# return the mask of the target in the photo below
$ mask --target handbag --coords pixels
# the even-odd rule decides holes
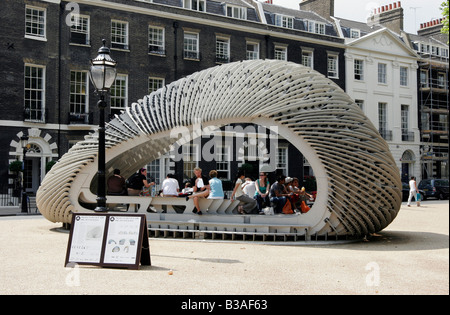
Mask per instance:
[[[150,191],[150,187],[147,188],[145,187],[144,186],[139,194],[139,196],[149,197],[151,195]]]
[[[305,201],[302,201],[301,206],[301,212],[303,213],[307,213],[310,209],[310,207],[306,205]]]
[[[289,200],[288,199],[283,207],[282,212],[284,214],[292,214],[294,213],[292,209],[291,204]]]

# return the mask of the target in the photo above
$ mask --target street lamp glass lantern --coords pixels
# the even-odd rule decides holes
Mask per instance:
[[[28,143],[29,137],[25,135],[20,138],[20,143],[22,148],[25,149],[28,147]]]
[[[103,40],[103,46],[99,49],[97,58],[91,60],[90,78],[97,92],[108,92],[115,80],[116,76],[116,62],[110,56],[110,49],[105,46],[106,42],[107,41]]]

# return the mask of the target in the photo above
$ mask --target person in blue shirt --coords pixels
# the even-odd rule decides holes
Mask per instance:
[[[215,170],[211,170],[209,173],[209,177],[211,178],[209,181],[210,189],[210,193],[208,197],[208,199],[224,199],[224,194],[223,190],[222,181],[221,180],[217,178],[218,172]]]

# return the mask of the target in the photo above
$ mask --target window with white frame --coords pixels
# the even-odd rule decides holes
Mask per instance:
[[[129,50],[128,39],[128,22],[119,21],[115,20],[111,20],[111,46],[112,48]]]
[[[445,89],[446,85],[446,73],[442,72],[439,72],[437,76],[437,80],[438,88]]]
[[[285,46],[281,46],[277,45],[279,46],[275,46],[275,50],[274,57],[276,60],[280,60],[287,61],[288,56],[287,55],[287,47]]]
[[[230,164],[231,160],[230,151],[230,147],[228,146],[217,146],[216,149],[216,167],[218,174],[217,178],[224,179],[229,179],[231,178],[231,174]]]
[[[401,105],[401,125],[402,139],[403,141],[407,141],[410,140],[409,133],[409,105]]]
[[[184,58],[187,59],[200,59],[199,52],[199,35],[200,34],[196,33],[185,32],[184,35]]]
[[[427,130],[428,131],[431,129],[430,124],[430,113],[422,112],[421,115],[421,126],[423,130]]]
[[[69,103],[70,107],[70,114],[84,114],[88,112],[88,94],[87,96],[88,81],[87,77],[88,73],[85,71],[71,71],[70,88],[70,99]]]
[[[436,46],[433,46],[431,47],[432,55],[439,56],[440,54],[440,47]]]
[[[219,37],[216,37],[216,62],[222,63],[226,63],[230,62],[230,38],[222,37],[217,36]]]
[[[428,88],[429,86],[428,74],[428,70],[420,70],[420,82],[421,88]]]
[[[360,30],[358,29],[350,29],[350,38],[355,39],[361,38],[360,37]]]
[[[355,98],[355,102],[359,107],[363,112],[364,110],[364,100],[356,99]]]
[[[339,78],[338,65],[338,55],[334,53],[329,53],[328,56],[328,62],[327,67],[328,71],[328,77],[331,78]]]
[[[408,86],[408,68],[406,67],[400,67],[400,86]]]
[[[238,6],[229,5],[227,4],[226,8],[227,16],[230,17],[245,20],[247,19],[247,8]]]
[[[161,55],[165,55],[165,29],[162,27],[158,27],[152,26],[150,25],[148,30],[149,40],[148,38],[149,46],[149,53],[154,54]]]
[[[281,27],[293,29],[294,27],[294,19],[293,17],[277,14],[275,16],[275,25]]]
[[[149,77],[148,82],[148,93],[150,94],[155,91],[156,91],[164,86],[165,80],[164,78],[153,77]]]
[[[29,6],[27,4],[25,11],[25,35],[28,37],[32,37],[42,39],[46,39],[46,9],[42,8]]]
[[[149,181],[154,181],[156,186],[156,192],[157,190],[158,192],[161,187],[162,182],[166,179],[167,175],[171,172],[170,169],[170,157],[166,154],[164,155],[158,159],[154,160],[148,164],[147,163],[146,169],[147,167],[147,176]]]
[[[382,137],[386,140],[392,140],[392,135],[390,131],[388,130],[387,113],[387,103],[382,102],[378,102],[378,113],[379,127],[379,131]]]
[[[431,54],[435,56],[440,56],[446,58],[448,58],[449,54],[448,53],[448,48],[441,46],[436,46],[432,45],[422,42],[417,41],[413,43],[417,46],[417,51],[423,54]]]
[[[364,61],[359,59],[355,59],[354,62],[354,76],[355,80],[363,81],[364,79]]]
[[[154,160],[148,164],[147,165],[147,175],[150,180],[154,180],[154,181],[156,185],[160,185],[162,182],[161,183],[162,176],[161,171],[161,160],[159,159],[155,159],[157,160]]]
[[[30,121],[44,122],[45,106],[45,67],[41,66],[25,64],[24,85],[24,98],[25,120]]]
[[[448,115],[446,114],[440,114],[439,117],[438,122],[439,120],[438,126],[438,130],[448,132],[449,128],[448,127]]]
[[[183,0],[183,7],[186,9],[194,10],[195,11],[206,12],[206,0]]]
[[[430,45],[428,44],[421,43],[420,46],[420,52],[423,53],[430,53]]]
[[[90,43],[89,34],[90,20],[88,16],[83,16],[74,14],[71,18],[70,38],[70,42],[74,44],[87,45],[91,44]]]
[[[314,21],[307,21],[307,28],[308,32],[324,35],[325,33],[325,24],[320,22]]]
[[[249,42],[247,42],[246,49],[246,54],[247,60],[255,60],[259,59],[259,43]]]
[[[127,96],[128,98],[127,91],[127,75],[118,74],[115,81],[110,90],[110,94],[111,114],[119,114],[127,105]]]
[[[284,175],[288,175],[288,148],[286,147],[278,147],[277,150],[276,160],[277,170],[282,171],[280,172]]]
[[[302,48],[301,56],[302,64],[303,65],[312,69],[313,69],[314,64],[314,60],[313,55],[314,57],[314,51],[309,49]]]
[[[200,155],[200,148],[198,144],[187,144],[189,145],[184,145],[182,146],[183,158],[183,178],[186,179],[190,179],[195,176],[194,175],[194,168],[197,167],[199,161]]]
[[[378,63],[378,83],[385,84],[387,83],[387,65],[383,63]]]

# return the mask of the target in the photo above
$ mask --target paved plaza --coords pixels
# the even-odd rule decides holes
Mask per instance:
[[[360,295],[421,294],[449,294],[449,201],[425,201],[420,208],[403,205],[399,215],[388,228],[367,241],[340,244],[314,243],[299,245],[267,243],[206,241],[198,240],[150,239],[150,247],[152,266],[143,266],[138,270],[130,270],[82,266],[78,268],[65,268],[64,265],[69,235],[68,231],[61,231],[61,223],[54,224],[38,215],[0,217],[0,295],[31,294],[132,294],[257,295],[356,294]]]

